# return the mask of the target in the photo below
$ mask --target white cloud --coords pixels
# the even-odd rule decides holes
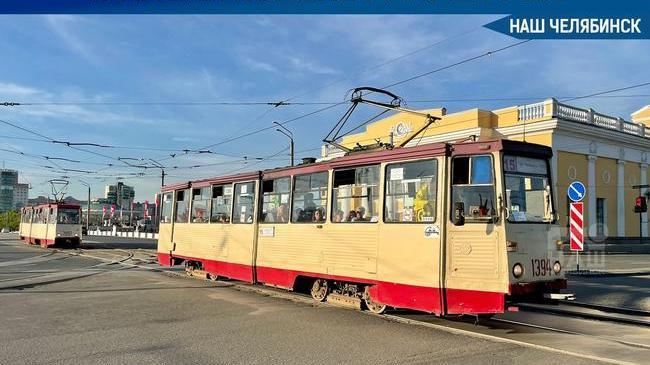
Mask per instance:
[[[338,71],[330,67],[318,64],[312,61],[310,61],[297,57],[293,56],[289,56],[288,59],[292,67],[292,69],[301,72],[305,72],[313,74],[323,74],[327,75],[338,74]]]
[[[244,57],[244,62],[251,70],[258,71],[262,71],[274,73],[279,73],[278,69],[272,65],[266,62],[259,61],[248,57],[246,57],[245,59]]]
[[[80,38],[78,34],[79,26],[87,27],[89,26],[87,18],[79,17],[81,16],[61,15],[44,15],[48,25],[53,31],[63,42],[65,46],[85,59],[93,63],[98,63],[99,59],[96,54],[94,49]]]
[[[12,83],[6,83],[0,82],[0,95],[6,96],[17,97],[28,97],[36,95],[42,94],[42,91],[34,88],[16,84]]]

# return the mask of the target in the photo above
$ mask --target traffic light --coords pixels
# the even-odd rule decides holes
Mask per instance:
[[[643,196],[638,196],[636,199],[634,211],[636,212],[634,213],[643,213],[647,212],[647,205],[646,198]]]

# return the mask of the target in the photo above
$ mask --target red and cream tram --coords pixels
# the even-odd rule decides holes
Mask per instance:
[[[24,207],[21,212],[20,235],[20,239],[29,244],[36,244],[46,247],[56,245],[78,247],[81,245],[82,229],[80,218],[81,214],[80,205],[61,203],[50,203],[41,205]]]
[[[443,315],[500,313],[523,297],[543,297],[560,291],[566,284],[559,258],[560,250],[549,164],[552,153],[549,147],[508,140],[449,144],[435,144],[389,150],[353,153],[328,161],[177,184],[164,187],[157,260],[163,265],[185,264],[189,269],[202,270],[212,277],[225,277],[295,290],[307,285],[314,299],[353,303],[381,313],[387,306],[412,309]]]

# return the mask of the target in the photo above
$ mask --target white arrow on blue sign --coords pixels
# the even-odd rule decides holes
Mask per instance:
[[[575,202],[579,202],[582,201],[586,194],[586,189],[584,185],[579,181],[574,181],[569,185],[567,193],[569,198],[570,199]]]

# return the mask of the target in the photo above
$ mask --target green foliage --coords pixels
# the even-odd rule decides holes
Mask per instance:
[[[12,231],[16,231],[19,229],[20,219],[20,212],[16,211],[7,211],[7,212],[0,214],[0,227],[8,227]]]

